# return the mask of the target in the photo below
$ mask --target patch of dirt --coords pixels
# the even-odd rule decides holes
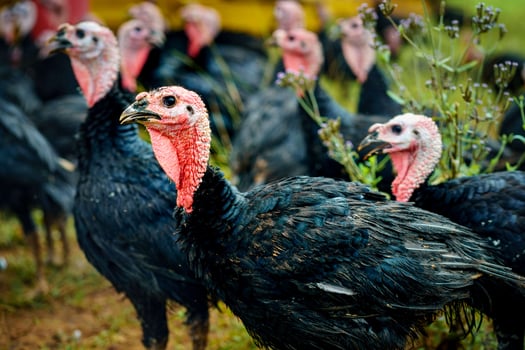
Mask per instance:
[[[128,301],[124,299],[109,286],[85,296],[89,308],[72,306],[56,300],[52,300],[43,308],[26,308],[11,310],[5,310],[1,311],[0,330],[0,349],[32,349],[43,348],[58,349],[66,343],[74,343],[77,338],[79,345],[86,340],[91,343],[90,338],[95,337],[105,330],[111,328],[111,318],[115,315],[115,311],[121,312],[126,309],[133,310]],[[110,349],[143,349],[140,343],[141,330],[132,313],[128,324],[120,329],[117,335],[112,335],[107,344],[101,344],[101,348]]]
[[[108,281],[95,271],[85,258],[73,237],[71,241],[72,251],[70,263],[67,267],[47,267],[46,272],[51,289],[48,296],[32,298],[28,296],[34,292],[34,264],[32,256],[23,240],[11,241],[8,245],[0,245],[0,256],[8,261],[7,268],[0,271],[0,350],[46,350],[50,349],[71,350],[99,349],[110,350],[144,350],[141,341],[142,331],[131,303],[121,294],[117,293]],[[210,317],[209,350],[226,349],[244,350],[256,348],[239,320],[228,311],[222,312],[211,308]],[[169,306],[169,319],[170,339],[168,345],[168,350],[180,350],[191,349],[191,341],[185,324],[185,309],[174,304]]]

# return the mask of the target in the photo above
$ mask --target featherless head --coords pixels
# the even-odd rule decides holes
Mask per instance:
[[[151,30],[143,20],[133,19],[124,23],[119,27],[118,34],[118,40],[121,48],[139,50],[145,48],[151,48],[152,45],[157,46],[161,46],[165,40],[164,33]]]
[[[189,4],[181,9],[181,16],[185,24],[185,32],[189,40],[188,55],[191,57],[196,57],[202,48],[210,45],[221,30],[221,19],[219,14],[215,9],[197,4]]]
[[[128,12],[132,18],[143,21],[148,27],[156,32],[163,33],[165,32],[167,26],[161,11],[158,6],[153,3],[148,1],[144,1],[131,7]]]
[[[116,37],[110,29],[92,21],[85,21],[75,25],[67,24],[62,24],[58,29],[54,36],[49,40],[49,48],[51,53],[59,51],[65,52],[71,59],[72,66],[77,80],[89,106],[92,106],[108,92],[116,81],[119,72],[120,58],[119,50]]]
[[[65,51],[69,56],[84,61],[86,61],[100,58],[106,52],[108,48],[117,47],[117,39],[110,29],[92,21],[87,21],[72,25],[68,23],[61,25],[55,35],[51,38],[49,42],[53,51]]]
[[[342,43],[343,57],[359,82],[362,83],[367,80],[368,74],[375,62],[376,58],[376,54],[373,47],[374,43],[372,33],[365,28],[362,19],[358,16],[356,16],[340,20],[339,25],[342,36]]]
[[[211,134],[207,110],[201,98],[194,92],[178,86],[160,87],[150,93],[144,92],[137,95],[135,102],[124,111],[120,119],[121,123],[138,122],[143,124],[149,132],[154,153],[164,171],[175,183],[178,191],[177,205],[184,208],[188,213],[192,211],[193,196],[199,185],[206,170],[210,152]]]
[[[392,153],[397,151],[401,151],[418,148],[423,143],[427,144],[430,143],[441,151],[441,137],[437,125],[430,117],[410,113],[406,113],[394,117],[386,123],[377,123],[371,126],[368,130],[369,134],[375,134],[375,138],[380,141],[387,142],[390,146],[384,149],[384,153]]]
[[[194,126],[198,120],[207,119],[208,115],[206,107],[204,103],[197,93],[179,86],[167,86],[158,88],[150,92],[143,92],[136,95],[135,102],[124,111],[121,118],[122,123],[133,121],[139,122],[150,128],[157,128],[176,127],[185,128],[189,126]]]
[[[35,25],[37,17],[37,10],[34,2],[25,0],[14,3],[13,5],[4,7],[0,12],[0,37],[4,39],[9,45],[15,45],[20,38],[29,34]]]
[[[372,33],[365,28],[362,19],[358,16],[354,16],[356,17],[351,17],[342,19],[338,21],[338,25],[340,29],[342,36],[343,41],[346,41],[356,46],[372,46],[373,42]]]
[[[300,28],[296,28],[288,31],[278,30],[274,32],[274,39],[276,43],[282,50],[284,65],[287,72],[299,73],[302,72],[307,78],[315,79],[318,75],[323,62],[322,46],[316,34],[305,29]]]
[[[304,11],[302,5],[298,1],[292,0],[279,0],[275,2],[274,12],[274,16],[278,24],[278,29],[289,30],[296,28],[305,28],[305,18]]]
[[[381,152],[390,154],[397,176],[392,185],[392,190],[397,200],[404,201],[409,200],[415,188],[425,181],[440,159],[442,150],[442,142],[438,127],[430,117],[408,113],[394,117],[386,123],[379,123],[372,125],[369,129],[369,134],[361,143],[359,148],[374,145],[369,154]]]
[[[118,34],[119,45],[122,59],[121,66],[121,74],[123,87],[130,91],[136,91],[137,87],[136,80],[140,73],[146,61],[153,46],[161,46],[165,38],[163,33],[150,28],[141,20],[133,19],[124,23],[119,27]]]

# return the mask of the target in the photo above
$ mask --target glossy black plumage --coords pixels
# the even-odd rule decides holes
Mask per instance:
[[[236,184],[240,190],[247,190],[255,185],[270,182],[284,177],[300,175],[321,176],[343,179],[348,178],[343,166],[331,158],[318,133],[320,127],[297,101],[297,97],[292,89],[275,86],[271,86],[252,96],[246,106],[245,117],[234,140],[230,160],[230,164]],[[351,113],[339,104],[320,86],[316,84],[314,94],[321,116],[331,119],[341,118],[340,130],[344,139],[355,144],[367,134],[368,128],[373,123],[384,122],[389,119],[390,115],[364,115]],[[388,192],[392,177],[391,168],[388,164],[382,175],[383,179],[380,185],[381,191]]]
[[[491,258],[479,237],[441,217],[408,205],[385,200],[383,196],[362,185],[324,178],[296,177],[257,187],[246,193],[240,193],[226,181],[220,173],[209,168],[194,197],[193,212],[185,217],[181,237],[193,268],[215,296],[223,300],[242,321],[255,339],[262,344],[277,349],[403,349],[408,337],[416,336],[419,328],[431,320],[442,307],[450,302],[468,300],[472,293],[483,299],[487,299],[472,283],[485,268],[492,269]]]
[[[368,132],[368,128],[371,124],[384,122],[390,118],[388,114],[368,115],[351,113],[334,100],[321,86],[316,85],[314,93],[321,116],[331,119],[340,119],[340,131],[344,139],[350,142],[355,146]],[[327,147],[326,149],[318,135],[319,126],[308,114],[305,110],[301,108],[300,113],[304,132],[307,136],[307,145],[309,154],[314,156],[309,158],[310,162],[310,175],[317,176],[325,176],[335,178],[343,178],[347,179],[349,175],[345,175],[343,166],[330,158]],[[388,193],[393,173],[389,162],[384,169],[379,175],[383,178],[378,186],[381,191]]]
[[[20,108],[2,97],[0,101],[0,165],[0,208],[9,210],[16,215],[21,224],[25,236],[30,240],[35,257],[39,292],[47,292],[47,285],[43,273],[42,258],[37,233],[37,227],[31,213],[33,209],[42,209],[45,221],[49,255],[53,254],[53,249],[51,241],[51,232],[52,226],[57,225],[61,233],[64,245],[64,259],[67,260],[68,250],[67,241],[65,237],[65,223],[72,209],[75,190],[74,177],[70,169],[67,169],[50,144]]]
[[[173,215],[177,192],[174,185],[161,170],[152,152],[151,145],[139,136],[138,128],[133,125],[121,126],[118,121],[121,112],[133,99],[133,95],[122,88],[119,79],[120,56],[116,38],[111,30],[94,22],[81,22],[74,26],[64,23],[52,39],[50,44],[54,50],[65,50],[77,66],[81,64],[87,69],[74,72],[83,78],[79,82],[89,108],[87,117],[80,127],[78,138],[78,161],[79,177],[75,199],[74,216],[78,242],[90,263],[111,282],[117,291],[124,293],[134,306],[141,324],[144,346],[150,349],[165,349],[168,341],[167,307],[168,301],[172,300],[185,307],[194,350],[202,350],[206,347],[208,328],[208,297],[206,289],[194,277],[177,243],[179,223]]]
[[[442,215],[460,224],[470,228],[490,243],[494,247],[493,254],[501,262],[519,274],[525,275],[525,172],[500,172],[469,177],[455,179],[433,186],[424,186],[414,192],[411,199],[417,206]],[[491,303],[480,305],[481,309],[493,318],[498,342],[498,350],[523,349],[525,326],[525,298],[520,290],[496,284],[489,284],[486,288],[491,298]]]
[[[179,223],[172,215],[175,204],[176,189],[161,170],[151,151],[151,146],[140,138],[136,126],[120,126],[117,119],[124,108],[134,97],[114,87],[107,96],[90,108],[87,120],[81,127],[79,145],[79,170],[80,174],[74,212],[78,241],[87,258],[114,286],[120,292],[125,293],[136,309],[142,325],[145,347],[167,342],[168,332],[166,314],[166,302],[171,299],[187,308],[189,326],[198,327],[208,323],[208,305],[206,289],[193,278],[184,255],[180,252],[177,241]]]
[[[79,127],[85,118],[87,113],[87,106],[85,100],[78,90],[74,93],[57,96],[55,98],[45,101],[40,98],[35,89],[35,82],[29,75],[18,69],[12,69],[1,74],[0,87],[4,92],[5,97],[21,108],[60,156],[76,164],[76,136]]]
[[[414,202],[416,206],[441,215],[474,231],[482,241],[492,247],[492,254],[499,263],[510,268],[518,274],[525,274],[525,261],[522,255],[525,251],[525,172],[498,172],[454,179],[435,185],[428,184],[428,178],[441,158],[443,148],[438,126],[430,117],[407,113],[396,117],[384,124],[371,125],[369,136],[360,144],[368,146],[374,144],[375,151],[380,149],[391,156],[399,175],[392,184],[393,192],[397,200]],[[525,319],[522,315],[525,308],[525,300],[522,287],[515,288],[500,285],[490,280],[482,282],[483,288],[490,297],[490,303],[477,303],[475,299],[473,305],[492,318],[500,350],[522,349],[524,341]],[[517,316],[509,317],[512,313]]]
[[[309,172],[308,154],[306,150],[306,140],[302,128],[301,120],[298,116],[299,109],[294,90],[274,85],[266,88],[248,98],[244,111],[242,121],[232,143],[232,148],[229,158],[229,164],[234,178],[234,182],[240,190],[245,191],[256,185],[269,182],[289,176],[305,175]]]

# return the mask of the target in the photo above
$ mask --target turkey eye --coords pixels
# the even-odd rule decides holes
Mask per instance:
[[[391,127],[392,132],[395,134],[401,134],[402,130],[402,127],[400,125],[396,124]]]
[[[165,107],[171,108],[172,107],[176,104],[177,100],[175,97],[170,95],[171,96],[167,96],[163,97],[162,101]]]
[[[292,35],[289,35],[288,39],[291,41],[294,41],[295,39],[296,38]]]
[[[84,38],[85,34],[84,30],[80,29],[77,29],[76,32],[76,36],[81,39]]]
[[[140,32],[142,28],[138,26],[134,28],[135,33],[136,32]]]

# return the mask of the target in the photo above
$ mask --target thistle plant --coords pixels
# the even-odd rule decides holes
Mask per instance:
[[[391,17],[397,7],[389,0],[383,0],[378,7],[408,44],[410,62],[403,66],[412,68],[416,73],[415,81],[407,83],[404,69],[390,61],[390,57],[376,34],[375,45],[378,56],[378,61],[391,77],[395,91],[389,93],[397,102],[402,104],[405,110],[417,113],[431,114],[440,126],[444,147],[443,156],[436,170],[434,180],[443,180],[464,175],[472,175],[493,170],[508,139],[502,137],[500,149],[491,149],[491,136],[495,135],[503,115],[512,100],[505,88],[516,71],[516,67],[510,63],[501,65],[495,69],[496,74],[495,79],[499,91],[493,91],[485,84],[480,83],[481,72],[477,61],[465,62],[465,58],[474,49],[486,54],[494,50],[494,47],[487,49],[483,48],[494,41],[498,42],[505,36],[506,28],[499,21],[500,10],[480,3],[475,7],[475,15],[471,18],[472,28],[466,38],[456,20],[446,25],[443,19],[447,1],[441,0],[438,21],[433,20],[423,0],[424,16],[412,15],[396,24]],[[367,28],[372,28],[376,25],[366,4],[358,10]]]
[[[368,184],[374,188],[381,179],[376,174],[384,168],[386,160],[378,164],[376,156],[370,158],[365,162],[358,162],[359,157],[352,143],[344,138],[340,131],[341,122],[340,118],[330,118],[325,116],[321,116],[314,93],[316,81],[306,76],[301,72],[297,74],[293,72],[280,72],[277,76],[276,84],[283,87],[288,87],[294,89],[297,93],[299,104],[320,127],[318,134],[323,143],[328,150],[329,156],[341,164],[349,176],[350,180]]]

